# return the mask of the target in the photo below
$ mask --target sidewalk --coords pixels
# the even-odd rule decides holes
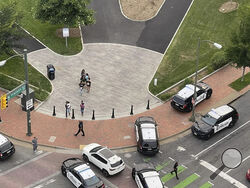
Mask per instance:
[[[192,123],[188,120],[192,113],[184,113],[178,112],[171,107],[169,101],[160,106],[137,115],[122,118],[106,120],[94,120],[84,121],[85,138],[79,134],[76,138],[74,134],[78,129],[78,121],[69,119],[59,118],[49,116],[33,111],[31,113],[31,126],[33,135],[30,137],[26,136],[27,129],[26,114],[16,102],[17,98],[10,100],[8,109],[0,110],[0,116],[2,120],[0,124],[0,132],[15,138],[25,141],[31,142],[33,136],[38,137],[38,144],[70,148],[78,148],[82,145],[86,145],[90,143],[96,142],[111,148],[131,146],[136,145],[134,126],[135,119],[140,116],[153,116],[159,124],[159,130],[160,140],[182,132],[190,127]],[[196,111],[204,113],[212,107],[228,103],[250,89],[250,85],[240,92],[236,92],[227,85],[230,83],[240,77],[242,73],[242,69],[236,69],[230,66],[228,66],[213,75],[203,81],[207,83],[213,88],[213,94],[211,98],[197,106]],[[249,72],[248,68],[245,73]],[[0,91],[0,95],[4,94]]]

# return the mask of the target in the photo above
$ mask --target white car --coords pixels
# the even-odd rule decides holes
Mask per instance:
[[[88,162],[88,161],[92,163],[101,169],[101,170],[105,177],[106,176],[117,174],[125,169],[125,164],[123,160],[106,147],[104,147],[96,143],[92,143],[84,147],[83,150],[82,156],[85,161]]]

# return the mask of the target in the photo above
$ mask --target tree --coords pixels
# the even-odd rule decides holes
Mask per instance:
[[[10,3],[2,4],[0,4],[0,18],[1,16],[0,23],[0,52],[10,53],[10,49],[15,46],[17,46],[15,43],[16,40],[20,39],[21,35],[19,31],[17,30],[19,29],[17,24],[16,23],[21,16],[16,11],[16,2],[14,1],[10,1]]]
[[[67,26],[75,26],[79,24],[87,25],[95,23],[94,15],[94,11],[86,7],[90,4],[90,0],[39,0],[37,5],[36,12],[36,18],[41,20],[44,22],[48,21],[49,22],[53,24],[63,24]]]
[[[226,54],[227,58],[235,64],[237,68],[243,68],[242,77],[241,81],[244,81],[245,69],[246,67],[250,67],[250,34],[249,36],[250,30],[250,14],[244,14],[246,15],[242,17],[239,28],[234,32],[233,33],[231,37],[231,44],[226,50]]]

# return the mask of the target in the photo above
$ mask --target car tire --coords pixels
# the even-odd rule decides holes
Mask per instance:
[[[187,112],[191,112],[193,108],[193,104],[190,104],[187,109]]]
[[[211,97],[212,93],[212,89],[210,89],[207,91],[206,98],[207,99],[209,99]]]
[[[109,173],[104,169],[102,169],[102,172],[105,177],[108,177],[109,175]]]
[[[132,177],[135,181],[135,168],[133,168],[132,171]]]
[[[66,176],[66,171],[64,167],[62,165],[61,168],[61,172],[63,176]]]
[[[235,124],[232,120],[228,126],[228,128],[232,128]]]
[[[209,133],[205,139],[206,140],[208,140],[212,137],[213,133],[211,133],[213,132]]]
[[[89,158],[88,160],[87,154],[86,156],[84,153],[82,157],[85,162],[89,162]]]

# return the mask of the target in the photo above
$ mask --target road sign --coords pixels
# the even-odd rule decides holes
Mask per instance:
[[[20,85],[11,91],[7,93],[7,99],[9,100],[14,97],[18,95],[23,91],[25,90],[25,83],[24,83]]]
[[[33,106],[33,99],[32,98],[27,101],[26,102],[26,110],[28,110],[32,108]]]

